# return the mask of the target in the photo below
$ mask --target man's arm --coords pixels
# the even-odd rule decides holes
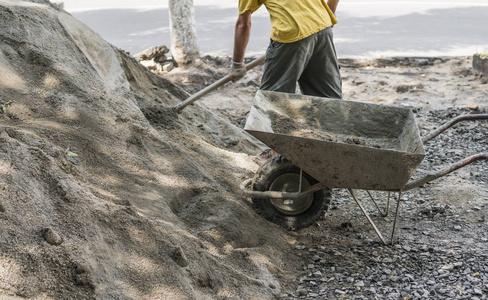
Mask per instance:
[[[234,43],[233,60],[231,67],[229,76],[233,82],[238,80],[245,76],[247,70],[244,64],[245,51],[250,38],[251,26],[251,11],[249,10],[239,15],[235,27]]]
[[[333,13],[335,14],[337,6],[338,6],[339,0],[328,0],[327,4]]]
[[[238,62],[243,62],[246,48],[250,38],[251,26],[251,11],[249,10],[239,15],[235,27],[234,44],[233,61]]]

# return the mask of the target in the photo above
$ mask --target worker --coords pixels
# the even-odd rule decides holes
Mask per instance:
[[[342,85],[338,62],[333,40],[332,26],[337,23],[334,13],[340,0],[330,0],[326,3],[322,0],[239,0],[239,14],[235,28],[233,60],[230,69],[230,78],[234,82],[244,77],[247,71],[244,62],[245,51],[250,38],[251,26],[251,14],[264,4],[269,13],[272,27],[270,43],[266,52],[266,56],[260,89],[280,92],[295,93],[297,81],[302,94],[338,99],[342,99]]]

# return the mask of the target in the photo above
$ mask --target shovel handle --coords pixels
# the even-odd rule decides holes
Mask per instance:
[[[187,99],[174,107],[173,109],[179,114],[185,107],[189,105],[216,89],[220,87],[231,80],[229,74],[204,89],[191,96]],[[246,65],[246,69],[249,70],[259,65],[265,61],[265,56],[263,55]]]

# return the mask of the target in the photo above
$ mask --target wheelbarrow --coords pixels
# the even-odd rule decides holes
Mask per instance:
[[[279,154],[269,159],[262,165],[253,178],[245,180],[240,186],[243,195],[252,198],[253,206],[264,218],[288,229],[299,229],[309,226],[322,218],[331,202],[331,189],[340,188],[347,189],[378,236],[384,244],[392,244],[396,227],[402,193],[448,174],[477,160],[488,160],[488,152],[471,156],[435,172],[424,175],[417,179],[411,179],[417,168],[425,157],[424,144],[460,121],[488,119],[488,114],[465,115],[453,119],[421,139],[414,114],[411,109],[398,107],[267,91],[258,91],[251,109],[244,129]],[[391,193],[398,191],[398,195],[390,239],[386,240],[356,195],[355,190],[365,190],[382,215],[387,216],[389,212]],[[371,193],[372,190],[388,192],[387,206],[383,213]]]

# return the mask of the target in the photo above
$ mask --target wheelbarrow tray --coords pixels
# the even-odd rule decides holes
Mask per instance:
[[[329,188],[339,188],[396,191],[402,190],[424,157],[425,153],[415,118],[411,110],[406,108],[373,104],[267,91],[258,91],[246,122],[245,130],[289,160]]]

